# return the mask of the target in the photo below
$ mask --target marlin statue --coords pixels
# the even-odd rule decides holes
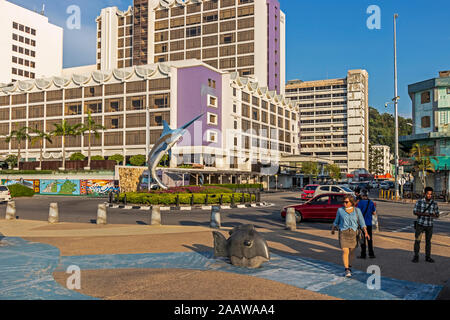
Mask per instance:
[[[148,165],[151,176],[157,183],[162,189],[167,190],[168,188],[159,178],[156,173],[156,169],[158,165],[167,152],[171,157],[171,150],[176,143],[181,139],[191,125],[203,116],[205,114],[202,114],[180,128],[173,131],[168,124],[164,119],[163,122],[164,129],[161,136],[154,146],[149,155],[149,161]]]

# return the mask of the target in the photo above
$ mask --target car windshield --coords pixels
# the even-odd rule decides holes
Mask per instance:
[[[308,186],[303,190],[308,191],[315,191],[317,188],[317,186]]]
[[[0,186],[0,192],[7,191],[8,191],[8,188],[5,186]]]

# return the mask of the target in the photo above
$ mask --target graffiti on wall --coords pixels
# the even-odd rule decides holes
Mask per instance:
[[[9,180],[7,179],[1,179],[0,182],[1,185],[8,186],[18,184],[20,184],[34,190],[35,193],[40,193],[40,180],[22,179]]]
[[[115,186],[115,181],[113,180],[81,180],[81,194],[84,195],[100,196],[109,194],[109,192],[115,192],[119,191],[119,188]]]
[[[80,188],[80,180],[41,180],[40,190],[40,194],[51,195],[81,195]]]

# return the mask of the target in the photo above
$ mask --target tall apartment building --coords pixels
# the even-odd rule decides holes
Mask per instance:
[[[359,169],[368,169],[369,151],[369,125],[368,86],[368,73],[364,70],[349,70],[346,78],[329,80],[309,81],[304,82],[299,80],[289,81],[286,86],[286,96],[296,103],[299,108],[300,116],[300,155],[319,157],[331,160],[340,166],[343,173],[350,173]]]
[[[224,71],[237,72],[242,76],[254,75],[259,83],[266,84],[270,90],[274,90],[279,94],[284,92],[285,79],[285,15],[280,9],[280,3],[275,0],[134,0],[134,6],[123,13],[116,8],[104,8],[97,19],[98,35],[97,68],[103,70],[125,67],[130,65],[144,65],[152,63],[193,59],[199,59],[212,66]]]
[[[1,14],[0,25],[0,39],[1,43],[0,58],[0,83],[8,83],[12,81],[31,79],[39,77],[50,76],[60,73],[62,69],[63,51],[63,29],[48,22],[48,18],[42,14],[32,11],[12,3],[5,0],[0,0],[0,10]]]
[[[392,176],[393,172],[391,162],[392,159],[393,161],[393,156],[390,150],[390,146],[380,145],[373,145],[372,148],[374,152],[378,151],[380,158],[381,156],[382,163],[383,175],[391,174]]]
[[[49,78],[20,81],[0,88],[0,157],[18,153],[17,141],[6,142],[4,138],[12,131],[25,127],[49,132],[55,129],[54,125],[65,120],[71,125],[85,122],[90,111],[95,122],[107,128],[96,138],[92,138],[92,154],[107,157],[118,153],[127,156],[149,153],[150,149],[162,134],[164,119],[175,129],[180,127],[199,115],[205,115],[191,127],[185,137],[173,150],[171,169],[186,164],[203,164],[207,169],[219,172],[224,175],[259,172],[262,165],[279,162],[282,155],[291,155],[297,152],[298,140],[293,133],[298,132],[298,110],[290,101],[252,80],[234,73],[220,71],[198,60],[188,60],[116,69],[107,72],[95,70],[87,73],[64,74]],[[65,146],[68,158],[74,152],[88,153],[88,139],[86,135],[65,138]],[[45,159],[61,159],[62,137],[54,137],[51,143],[45,141],[43,148]],[[22,144],[22,156],[27,160],[39,159],[39,146],[27,141]]]

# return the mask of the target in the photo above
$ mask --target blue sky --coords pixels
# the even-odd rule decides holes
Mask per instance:
[[[347,70],[365,68],[370,74],[369,104],[381,111],[393,112],[392,107],[386,110],[383,104],[394,97],[393,56],[393,14],[398,12],[398,67],[399,75],[400,115],[411,116],[411,102],[407,92],[408,84],[436,77],[439,70],[450,70],[450,1],[446,0],[347,0],[343,1],[329,0],[280,0],[282,10],[287,14],[287,80],[292,79],[313,80],[339,78],[345,77]],[[90,64],[95,64],[96,27],[95,20],[103,7],[116,6],[123,10],[132,4],[132,0],[66,0],[56,1],[40,0],[9,0],[33,10],[40,10],[46,3],[46,14],[51,22],[65,28],[64,35],[64,66],[69,67]],[[82,22],[80,30],[67,30],[66,21],[69,15],[65,12],[70,5],[78,5],[81,9],[81,18]],[[378,5],[381,10],[381,30],[368,30],[366,22],[370,15],[365,12],[370,5]]]

